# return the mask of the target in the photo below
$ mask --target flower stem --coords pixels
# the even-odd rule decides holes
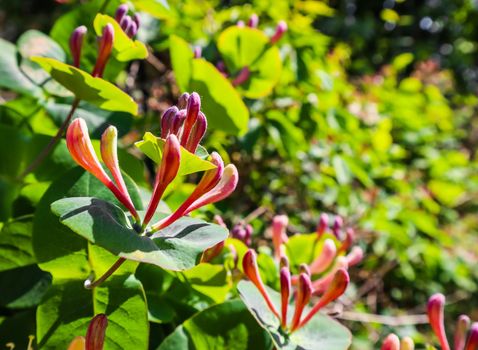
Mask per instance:
[[[24,177],[31,172],[37,168],[44,160],[49,154],[59,141],[62,137],[80,101],[77,97],[73,102],[69,113],[67,117],[63,123],[60,127],[57,133],[50,141],[47,145],[34,160],[19,176],[20,179]]]
[[[89,279],[87,279],[84,283],[84,287],[87,289],[92,289],[98,286],[102,283],[116,271],[126,260],[125,258],[119,258],[100,278],[93,282]]]

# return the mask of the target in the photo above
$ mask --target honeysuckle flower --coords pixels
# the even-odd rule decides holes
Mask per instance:
[[[456,323],[455,331],[454,336],[454,345],[455,349],[453,350],[463,350],[465,346],[466,342],[466,336],[471,322],[470,318],[466,315],[460,315]]]
[[[107,62],[110,56],[113,47],[114,37],[114,28],[112,24],[108,22],[103,29],[103,33],[99,43],[99,48],[97,60],[94,68],[92,74],[95,77],[102,77]]]
[[[251,72],[249,68],[250,67],[245,66],[247,67],[243,67],[237,75],[232,82],[233,86],[238,86],[244,83],[249,79]]]
[[[124,31],[126,35],[130,38],[134,37],[137,33],[138,29],[138,27],[136,23],[132,18],[131,21]]]
[[[202,112],[199,112],[197,119],[193,126],[191,133],[185,145],[185,148],[192,153],[195,153],[200,143],[206,132],[207,128],[207,120],[205,116]]]
[[[288,241],[288,237],[286,233],[286,229],[288,224],[288,217],[285,215],[277,215],[273,218],[271,227],[272,235],[272,241],[275,253],[275,257],[278,261],[281,257],[280,248],[282,244]]]
[[[314,281],[313,280],[314,294],[320,294],[327,290],[332,282],[337,271],[341,269],[346,269],[348,268],[347,259],[342,256],[337,258],[334,266],[327,274],[318,279]]]
[[[169,133],[172,134],[179,136],[182,127],[186,118],[187,112],[183,109],[184,110],[179,110],[177,114],[172,118]]]
[[[189,97],[187,102],[186,113],[186,119],[185,119],[181,137],[181,145],[186,145],[192,130],[193,126],[196,122],[198,118],[201,106],[201,101],[199,95],[194,91]]]
[[[252,245],[251,244],[251,238],[253,231],[253,227],[249,224],[244,225],[246,224],[238,223],[240,224],[235,225],[232,231],[231,232],[232,237],[242,241],[242,242],[248,246]]]
[[[280,271],[280,281],[281,303],[281,324],[282,328],[286,328],[287,317],[288,305],[290,296],[291,286],[291,276],[290,271],[288,266],[283,266]]]
[[[364,254],[362,247],[356,246],[352,248],[351,252],[347,255],[345,256],[347,263],[348,267],[351,267],[356,265],[362,261]]]
[[[336,257],[337,251],[336,245],[332,239],[326,239],[323,244],[323,247],[321,253],[310,265],[310,270],[312,274],[318,274],[322,273],[328,269]]]
[[[87,33],[87,29],[86,26],[78,26],[73,32],[71,36],[69,41],[70,51],[72,55],[73,61],[73,66],[77,68],[80,68],[81,53],[85,35]]]
[[[152,196],[147,209],[143,222],[143,230],[147,225],[153,216],[162,197],[167,187],[175,178],[179,170],[181,158],[180,144],[177,138],[173,133],[166,138],[166,140],[163,151],[163,156],[157,172]]]
[[[116,150],[110,149],[116,145],[115,132],[110,129],[105,131],[106,135],[103,137],[102,146],[102,155],[103,153],[115,179],[118,179],[116,185],[110,178],[103,168],[97,157],[90,139],[86,123],[83,119],[79,118],[73,121],[67,129],[66,138],[67,147],[73,159],[82,167],[93,175],[105,185],[115,196],[131,213],[137,222],[139,217],[127,191],[120,171],[117,165]]]
[[[343,226],[343,220],[341,216],[336,216],[334,220],[333,228],[333,232],[335,236],[339,239],[340,239],[341,234],[340,232]]]
[[[181,109],[185,109],[187,106],[188,101],[190,94],[186,92],[182,93],[178,99],[178,108]]]
[[[172,106],[165,110],[162,115],[160,119],[161,125],[161,138],[165,139],[169,134],[173,119],[179,111],[177,107],[176,106]]]
[[[243,258],[243,269],[245,274],[249,279],[256,287],[259,291],[263,297],[272,313],[280,319],[279,313],[274,305],[271,300],[267,292],[264,284],[261,278],[257,264],[257,260],[256,253],[252,250],[248,250]]]
[[[467,341],[465,350],[476,350],[478,347],[478,322],[476,322],[472,324],[470,331],[469,336]]]
[[[393,334],[389,334],[385,339],[382,345],[381,350],[400,350],[400,341],[397,335]]]
[[[250,17],[247,24],[249,28],[250,27],[253,28],[257,28],[257,27],[259,23],[259,19],[258,15],[254,13]]]
[[[318,239],[320,239],[323,235],[328,227],[328,223],[329,219],[328,215],[326,213],[322,213],[320,216],[319,222],[316,230]]]
[[[352,228],[348,228],[346,231],[345,237],[338,251],[338,254],[345,252],[350,248],[353,242],[355,235],[354,231]]]
[[[127,13],[129,8],[127,4],[121,4],[117,9],[115,13],[115,19],[119,24],[121,21]]]
[[[269,43],[274,44],[280,40],[285,32],[287,31],[287,24],[285,21],[281,21],[277,24],[276,29],[274,34],[271,38]]]
[[[193,52],[194,58],[201,58],[202,56],[202,48],[199,46],[195,46]]]
[[[104,314],[97,314],[92,320],[89,325],[87,333],[85,338],[85,350],[102,350],[104,344],[105,334],[108,323],[107,316]]]
[[[446,336],[444,324],[444,317],[445,295],[438,293],[431,296],[429,300],[427,306],[427,312],[429,319],[430,324],[434,332],[437,336],[439,340],[442,350],[451,350]]]
[[[136,25],[137,29],[139,29],[141,21],[139,14],[135,13],[132,18],[134,22]]]
[[[298,287],[296,292],[295,303],[295,308],[293,318],[292,317],[291,330],[293,331],[297,328],[300,322],[304,308],[309,303],[312,293],[312,285],[310,280],[310,276],[306,273],[300,273],[298,281]]]
[[[201,262],[209,262],[220,254],[225,245],[225,241],[222,241],[204,251],[201,258]]]

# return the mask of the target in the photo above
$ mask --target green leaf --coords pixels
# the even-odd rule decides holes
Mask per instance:
[[[31,217],[28,218],[18,219],[7,222],[0,231],[0,271],[2,271],[34,264],[36,261],[33,253],[33,249],[31,240],[32,234],[32,222]]]
[[[172,35],[169,40],[170,44],[171,63],[174,70],[176,81],[180,90],[184,92],[188,91],[192,72],[192,62],[194,55],[192,50],[188,43],[184,40],[174,35]]]
[[[244,305],[240,300],[232,300],[221,304],[216,305],[202,311],[186,321],[164,340],[164,341],[157,350],[173,350],[182,349],[197,350],[208,349],[223,350],[271,349],[272,345],[268,336],[256,323]]]
[[[154,17],[158,19],[166,19],[170,16],[169,6],[166,0],[131,0],[136,10],[148,13]]]
[[[207,263],[201,263],[193,268],[183,272],[181,275],[186,280],[190,287],[211,299],[215,303],[219,303],[224,302],[232,286],[231,277],[223,265],[214,265]]]
[[[66,88],[75,94],[77,98],[91,103],[103,109],[114,111],[122,111],[137,115],[138,106],[131,97],[109,82],[98,77],[94,77],[87,73],[77,68],[51,58],[37,57],[33,57],[32,60],[37,63],[46,71],[50,74],[50,76]]]
[[[97,35],[102,37],[103,29],[108,23],[114,26],[114,34],[113,53],[117,60],[123,62],[138,59],[143,59],[148,56],[148,52],[144,44],[138,40],[134,40],[128,37],[115,19],[107,15],[101,14],[97,14],[94,20],[94,28]]]
[[[204,155],[199,156],[190,152],[181,146],[181,158],[180,167],[178,171],[178,176],[182,176],[198,172],[214,169],[216,166],[212,163],[202,158]],[[144,134],[143,141],[136,142],[135,146],[139,148],[142,152],[150,158],[156,163],[160,163],[162,156],[162,152],[164,148],[165,141],[149,132]],[[200,148],[200,152],[204,152],[204,149]]]
[[[168,270],[182,270],[194,267],[199,261],[203,251],[227,238],[228,231],[219,225],[209,224],[201,220],[184,217],[150,237],[140,236],[133,230],[123,210],[111,203],[99,199],[87,197],[78,197],[76,198],[67,198],[56,201],[51,205],[53,213],[59,216],[62,223],[81,236],[116,255],[130,260],[154,264]]]
[[[229,72],[235,77],[244,67],[248,67],[250,71],[250,78],[244,83],[237,87],[247,98],[260,98],[270,94],[275,85],[279,82],[282,66],[279,50],[276,46],[269,46],[270,39],[261,31],[255,28],[232,26],[222,32],[218,39],[218,49],[224,59]]]
[[[290,335],[285,334],[281,329],[279,320],[270,310],[259,292],[252,282],[246,281],[240,281],[237,287],[241,298],[257,321],[261,326],[268,331],[277,349],[294,350],[315,350],[319,349],[336,350],[343,350],[348,349],[351,344],[351,334],[346,328],[336,321],[325,315],[318,313],[304,326]],[[269,295],[276,308],[280,310],[280,294],[266,286]],[[289,305],[288,315],[291,319],[294,313],[294,309],[293,305]],[[305,308],[304,315],[311,309]]]

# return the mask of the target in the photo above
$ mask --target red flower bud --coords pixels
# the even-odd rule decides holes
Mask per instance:
[[[429,319],[430,324],[434,332],[437,336],[441,345],[442,350],[450,350],[444,327],[444,317],[445,295],[438,293],[431,296],[428,302],[427,307],[427,311]]]
[[[70,38],[69,45],[73,60],[73,66],[78,68],[80,67],[80,63],[82,47],[84,40],[84,36],[85,36],[87,32],[87,28],[84,26],[78,26],[73,32]]]
[[[345,257],[338,257],[336,260],[335,266],[325,275],[319,279],[314,281],[313,284],[314,290],[314,294],[319,295],[325,292],[329,287],[333,280],[336,273],[339,269],[346,269],[348,268],[347,261]]]
[[[125,31],[125,33],[129,38],[133,38],[137,33],[138,29],[137,25],[132,19],[131,22],[128,26]]]
[[[287,319],[287,314],[290,295],[291,285],[291,277],[289,269],[286,265],[280,269],[280,281],[281,303],[281,325],[284,329],[286,327]]]
[[[476,322],[472,324],[468,338],[465,350],[476,350],[478,347],[478,322]]]
[[[178,111],[171,121],[170,134],[173,134],[179,137],[180,131],[183,126],[184,122],[186,118],[186,110],[183,109]]]
[[[198,117],[201,106],[201,100],[199,95],[195,92],[192,92],[188,99],[187,106],[187,113],[185,121],[181,138],[181,145],[186,145],[188,139],[191,132],[192,128],[196,121]]]
[[[122,20],[127,13],[128,11],[128,5],[126,4],[121,4],[117,9],[115,15],[115,20],[119,23],[121,23]]]
[[[290,265],[289,260],[286,255],[282,255],[279,263],[281,268],[284,267],[288,267],[288,269]]]
[[[353,229],[350,228],[346,230],[346,234],[345,238],[340,247],[338,253],[339,254],[343,252],[346,252],[351,246],[353,242],[355,234]]]
[[[395,334],[391,333],[393,334],[389,334],[385,339],[381,348],[381,350],[400,350],[400,341],[398,337]]]
[[[330,239],[325,239],[320,255],[312,262],[310,266],[310,270],[312,274],[319,274],[323,272],[328,269],[335,258],[337,251],[334,241]]]
[[[295,331],[299,325],[302,314],[305,307],[310,300],[312,293],[312,286],[309,275],[304,273],[300,273],[298,281],[298,288],[296,294],[295,310],[294,313],[291,325],[291,331]]]
[[[248,21],[248,27],[254,28],[258,28],[257,27],[259,23],[259,19],[258,15],[254,13],[254,14],[251,15]]]
[[[280,319],[279,313],[278,313],[276,308],[272,302],[266,290],[260,275],[257,264],[257,259],[256,254],[253,250],[249,249],[246,253],[243,258],[243,269],[245,274],[249,279],[256,287],[260,292],[272,313]]]
[[[172,124],[173,121],[176,115],[179,111],[177,107],[173,106],[164,111],[161,117],[161,138],[166,138],[169,134]]]
[[[92,320],[89,325],[87,333],[85,338],[85,350],[101,350],[103,349],[105,334],[108,323],[107,316],[104,314],[97,314]]]
[[[271,228],[272,232],[272,241],[274,249],[275,259],[279,260],[281,256],[280,252],[280,248],[282,244],[288,241],[288,237],[286,233],[286,228],[288,224],[288,217],[285,215],[276,215],[273,219]]]
[[[207,126],[207,120],[205,116],[202,112],[201,113],[200,111],[197,119],[194,125],[188,140],[185,147],[187,150],[194,154],[200,142],[204,136],[206,132]]]
[[[110,56],[111,52],[113,48],[114,36],[114,28],[112,24],[108,23],[103,29],[103,34],[100,39],[99,50],[97,60],[94,68],[92,74],[95,77],[102,77],[107,62]]]
[[[205,250],[202,255],[201,260],[201,262],[209,262],[213,259],[219,255],[224,247],[225,241],[221,241],[212,247]]]
[[[328,221],[329,219],[327,214],[326,213],[322,213],[320,216],[319,222],[317,226],[316,232],[319,240],[325,232],[328,226]]]
[[[275,33],[271,38],[270,40],[271,44],[274,44],[281,39],[283,35],[287,30],[287,23],[284,21],[280,21],[277,26],[276,29]]]
[[[234,79],[232,82],[233,86],[237,86],[241,85],[246,82],[249,78],[251,73],[249,68],[246,66],[247,67],[243,67],[236,77]]]
[[[466,340],[466,336],[471,322],[469,317],[465,315],[461,315],[458,319],[456,325],[454,336],[454,350],[463,350],[465,346]]]
[[[334,221],[333,230],[334,235],[339,239],[340,239],[341,233],[340,235],[340,231],[343,225],[343,221],[342,217],[338,216],[336,216]]]
[[[187,106],[188,100],[190,95],[188,94],[190,93],[185,92],[179,97],[178,102],[178,108],[181,109],[185,109]]]

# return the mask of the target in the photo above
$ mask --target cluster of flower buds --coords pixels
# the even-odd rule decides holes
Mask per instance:
[[[161,116],[161,137],[166,138],[170,135],[175,135],[180,142],[180,145],[192,153],[195,153],[200,142],[204,136],[207,128],[207,120],[205,115],[200,111],[201,105],[200,96],[194,92],[190,95],[187,93],[182,94],[179,99],[178,107],[174,106],[167,109]]]
[[[137,231],[144,231],[152,218],[166,189],[177,176],[181,161],[181,147],[178,137],[172,132],[165,137],[161,163],[158,166],[152,195],[142,223],[131,199],[122,176],[117,157],[117,132],[115,127],[111,126],[106,129],[101,138],[101,155],[104,163],[113,176],[114,182],[104,170],[95,153],[90,139],[85,121],[80,118],[73,121],[68,128],[66,138],[68,148],[73,158],[78,164],[91,173],[110,189],[119,201],[129,210],[135,221]],[[171,214],[150,227],[145,234],[149,235],[170,225],[183,216],[188,214],[192,211],[208,204],[217,202],[229,196],[237,186],[238,174],[236,167],[231,164],[225,166],[219,154],[212,152],[211,157],[211,163],[215,165],[215,168],[205,171],[199,183],[189,197]],[[195,92],[190,96],[199,96]],[[195,106],[200,106],[200,100]]]
[[[444,321],[445,295],[438,293],[430,296],[427,306],[427,312],[430,324],[436,336],[437,336],[442,350],[449,350],[451,349],[446,336]],[[454,350],[474,350],[478,349],[478,322],[474,322],[470,327],[471,322],[469,317],[465,315],[460,315],[456,324],[454,336]]]
[[[115,15],[115,19],[120,26],[128,37],[132,38],[136,35],[140,25],[140,20],[139,16],[136,12],[132,17],[127,14],[129,9],[127,4],[121,4],[117,9]]]
[[[294,294],[292,287],[292,281],[287,258],[283,257],[281,260],[280,279],[280,290],[281,298],[280,313],[272,301],[261,278],[258,267],[256,253],[252,250],[248,250],[243,259],[243,269],[245,274],[256,287],[264,299],[270,310],[280,321],[282,329],[290,333],[294,332],[302,327],[310,321],[318,311],[341,296],[345,291],[349,283],[349,275],[345,269],[338,269],[335,273],[332,280],[327,289],[320,296],[313,307],[303,316],[304,310],[309,303],[314,293],[314,289],[311,281],[309,272],[305,269],[300,273],[296,289]],[[288,312],[290,298],[295,295],[295,309],[290,323],[288,325]]]
[[[67,350],[102,350],[104,345],[105,335],[106,330],[108,323],[107,316],[104,314],[98,314],[92,319],[90,323],[85,337],[79,336],[74,338],[70,344]]]
[[[248,246],[250,246],[252,242],[252,237],[253,229],[251,225],[249,224],[241,223],[237,223],[233,228],[231,232],[232,237],[241,241]]]
[[[385,339],[382,345],[381,350],[414,350],[415,345],[412,339],[408,337],[403,338],[400,342],[400,340],[397,335],[393,334],[389,334]]]

